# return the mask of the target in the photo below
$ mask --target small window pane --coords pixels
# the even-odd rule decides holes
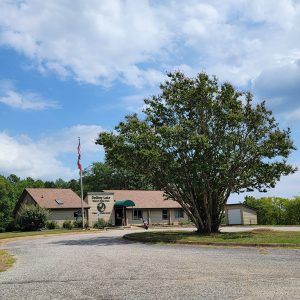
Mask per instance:
[[[167,209],[163,209],[162,212],[162,218],[163,220],[167,220],[168,218],[168,210]]]
[[[180,218],[184,218],[184,214],[183,209],[176,209],[175,212],[175,218],[178,218],[176,219]]]
[[[133,219],[138,220],[138,219],[142,219],[142,210],[140,209],[134,209],[133,212]]]

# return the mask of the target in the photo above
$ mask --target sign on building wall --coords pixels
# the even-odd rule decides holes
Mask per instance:
[[[89,212],[89,216],[90,226],[91,226],[101,218],[105,220],[107,222],[113,222],[114,220],[113,216],[114,212],[114,204],[113,193],[97,192],[93,193],[88,193],[87,200],[87,201],[90,206]]]

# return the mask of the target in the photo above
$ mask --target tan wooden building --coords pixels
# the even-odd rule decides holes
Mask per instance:
[[[114,225],[118,226],[125,225],[141,225],[143,219],[149,220],[149,224],[171,224],[176,225],[182,222],[188,221],[188,216],[183,210],[179,203],[173,200],[165,200],[164,193],[160,191],[130,190],[106,190],[102,192],[89,193],[85,199],[90,207],[89,212],[89,225],[92,226],[100,217]],[[257,224],[257,211],[240,203],[238,204],[227,204],[225,207],[225,219],[227,225],[244,225]]]
[[[141,225],[143,220],[145,219],[151,224],[179,224],[177,223],[188,221],[188,217],[179,204],[173,200],[165,200],[163,191],[127,190],[106,190],[102,192],[98,192],[88,193],[85,200],[90,207],[89,212],[89,225],[92,226],[100,218],[102,218],[113,225],[119,226],[126,225]]]
[[[81,213],[81,200],[79,196],[70,189],[43,188],[25,188],[17,203],[14,211],[17,215],[22,206],[31,204],[38,205],[49,210],[49,219],[57,222],[61,226],[65,220],[75,221]],[[86,221],[87,221],[89,205],[83,201],[83,204],[85,212]]]
[[[114,226],[137,225],[141,225],[143,220],[147,220],[150,224],[171,224],[175,225],[189,221],[188,217],[180,205],[180,204],[173,200],[166,200],[162,191],[130,190],[106,190],[102,192],[89,192],[83,202],[85,213],[85,221],[91,228],[99,219],[103,219]],[[49,219],[56,221],[60,226],[66,220],[76,221],[81,215],[81,200],[79,196],[70,189],[36,188],[27,188],[23,192],[15,208],[15,214],[24,204],[36,204],[50,211]],[[250,224],[257,224],[257,215],[255,210],[242,204],[226,204],[224,213],[227,225]]]

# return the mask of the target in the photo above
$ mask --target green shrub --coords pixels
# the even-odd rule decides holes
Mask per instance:
[[[20,226],[21,230],[28,231],[35,231],[44,227],[45,227],[49,213],[47,210],[37,205],[26,205],[21,208],[21,209],[16,219],[16,223]]]
[[[5,229],[6,232],[17,231],[21,231],[21,227],[20,224],[17,223],[17,220],[12,219],[7,225]]]
[[[70,220],[65,220],[63,223],[63,228],[65,229],[69,229],[69,230],[73,229],[74,226],[72,221]]]
[[[11,231],[16,229],[14,229],[15,225],[15,219],[10,216],[5,216],[0,210],[0,230],[5,230],[2,232],[7,231]],[[1,202],[1,198],[0,200]]]
[[[193,225],[192,221],[190,220],[181,220],[183,221],[179,221],[178,224],[181,225]]]
[[[103,228],[108,226],[110,224],[107,222],[102,218],[100,218],[100,220],[99,218],[95,224],[94,223],[94,228],[102,229]]]
[[[58,229],[59,227],[59,226],[56,221],[48,221],[46,224],[46,228],[49,229]]]

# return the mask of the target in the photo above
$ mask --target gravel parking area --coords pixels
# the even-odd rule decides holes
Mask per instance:
[[[0,274],[0,299],[134,299],[300,299],[300,250],[294,249],[230,248],[221,248],[175,245],[155,245],[132,243],[121,238],[123,234],[131,232],[129,230],[119,231],[115,230],[102,233],[92,234],[60,236],[18,241],[2,246],[13,254],[17,256],[17,262],[13,268]]]

